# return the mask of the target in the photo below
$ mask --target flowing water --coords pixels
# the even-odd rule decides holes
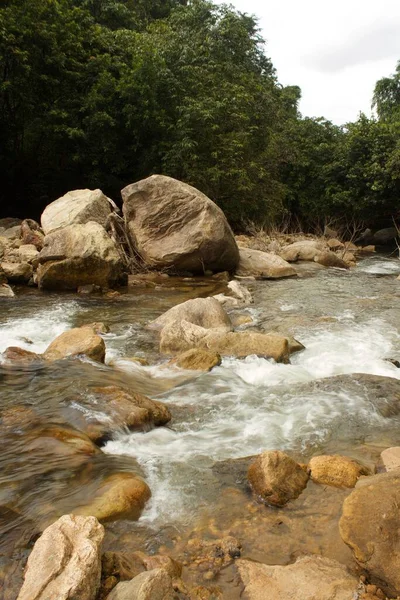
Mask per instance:
[[[152,497],[138,523],[122,521],[107,526],[106,546],[113,549],[145,549],[150,552],[166,548],[180,555],[189,536],[237,535],[247,555],[265,562],[284,563],[303,552],[318,552],[349,562],[349,553],[337,536],[337,520],[345,491],[310,484],[299,499],[284,509],[269,509],[254,502],[244,481],[248,460],[238,460],[266,449],[282,449],[303,462],[316,453],[346,453],[373,467],[382,448],[400,444],[400,402],[397,394],[377,393],[373,380],[353,378],[354,372],[400,379],[400,369],[386,359],[400,360],[399,260],[377,256],[364,260],[352,271],[322,268],[312,262],[298,266],[299,278],[248,283],[255,300],[254,305],[232,313],[248,314],[254,321],[239,328],[289,333],[305,345],[305,350],[292,356],[288,366],[254,356],[242,360],[227,358],[209,373],[193,373],[166,366],[166,361],[158,354],[156,334],[145,327],[148,322],[172,306],[191,297],[220,293],[223,283],[210,280],[178,280],[162,278],[150,287],[135,286],[116,298],[47,294],[26,290],[14,300],[0,302],[0,351],[14,345],[39,353],[59,334],[74,326],[101,320],[109,325],[111,332],[103,336],[107,347],[106,366],[76,359],[17,368],[0,363],[0,446],[0,579],[3,583],[3,598],[13,600],[21,575],[21,567],[38,533],[58,516],[88,502],[102,477],[119,470],[142,474],[152,490]],[[174,416],[169,425],[144,432],[119,431],[100,451],[83,457],[61,448],[55,429],[64,431],[80,422],[76,415],[90,415],[106,421],[92,395],[94,386],[123,385],[166,403]],[[152,366],[144,366],[126,359],[133,356],[145,357]],[[224,592],[226,598],[237,598],[233,590]],[[219,583],[226,590],[232,589],[222,577]]]

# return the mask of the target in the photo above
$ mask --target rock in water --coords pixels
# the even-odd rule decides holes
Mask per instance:
[[[101,545],[104,535],[104,527],[92,516],[87,517],[68,515],[64,515],[54,523],[46,529],[35,545],[29,557],[25,574],[25,579],[17,600],[48,600],[52,599],[63,600],[94,600],[100,585],[101,567]]]
[[[350,488],[355,486],[359,477],[363,475],[366,476],[371,474],[369,469],[349,457],[336,455],[322,455],[311,458],[308,466],[311,478],[314,482],[326,485],[330,485],[336,487],[346,487]]]
[[[161,175],[155,175],[125,187],[121,192],[123,200],[123,211],[131,238],[146,265],[159,269],[170,268],[180,271],[188,271],[194,274],[202,274],[206,271],[233,271],[239,262],[239,252],[231,229],[221,209],[205,195],[196,189],[180,181]]]
[[[296,461],[281,451],[266,451],[259,455],[255,461],[250,466],[248,472],[248,480],[253,490],[261,500],[267,504],[278,506],[283,506],[290,500],[297,498],[306,486],[309,476]]]
[[[251,276],[260,279],[274,279],[286,277],[292,277],[297,275],[295,269],[285,260],[277,255],[247,248],[240,248],[240,261],[237,270],[237,275],[242,276]]]
[[[318,556],[307,556],[297,560],[294,564],[284,566],[278,565],[268,565],[241,559],[235,562],[245,588],[244,597],[248,600],[349,600],[358,598],[358,579],[349,573],[345,566],[334,560]]]
[[[40,288],[47,289],[74,290],[83,285],[93,284],[105,288],[124,283],[126,279],[122,260],[115,243],[100,224],[93,222],[84,224],[72,225],[53,231],[45,237],[44,246],[38,257],[39,262],[38,275],[38,284]]]
[[[69,357],[84,355],[98,362],[104,362],[106,350],[104,340],[97,334],[96,334],[91,326],[83,326],[83,327],[71,329],[58,336],[47,348],[43,355],[46,360],[60,360],[64,358]]]
[[[167,572],[163,569],[155,569],[139,574],[133,580],[126,582],[120,582],[112,591],[106,600],[174,600],[175,596],[171,578]]]
[[[43,230],[46,235],[56,229],[74,224],[84,224],[90,222],[96,222],[105,227],[107,219],[111,211],[111,207],[110,202],[100,189],[93,190],[85,189],[82,189],[69,192],[56,200],[47,206],[41,216],[41,223]]]
[[[232,324],[229,317],[218,301],[214,298],[197,298],[186,301],[171,308],[151,323],[151,327],[158,329],[162,329],[169,325],[186,321],[200,327],[207,329],[216,329],[227,332],[232,330]]]

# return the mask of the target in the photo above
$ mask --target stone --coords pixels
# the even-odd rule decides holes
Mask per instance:
[[[327,240],[327,245],[329,249],[329,250],[333,250],[333,251],[344,248],[345,246],[341,241],[335,238],[332,238]]]
[[[239,248],[240,259],[236,274],[240,276],[253,276],[258,279],[272,279],[297,276],[297,274],[294,268],[285,260],[279,256],[257,250],[253,250],[248,248]]]
[[[206,329],[217,329],[224,332],[232,330],[232,325],[229,317],[218,301],[213,298],[195,298],[174,306],[151,323],[151,327],[157,329],[163,329],[165,326],[185,321]]]
[[[165,570],[159,568],[139,574],[135,578],[128,582],[120,582],[112,591],[106,600],[174,600],[175,596],[171,578]]]
[[[205,195],[196,189],[178,180],[161,175],[153,175],[126,187],[121,192],[123,203],[123,211],[131,239],[141,257],[146,265],[158,269],[172,268],[178,271],[186,271],[196,274],[203,274],[207,271],[233,271],[239,262],[239,252],[231,229],[221,209]]]
[[[21,225],[21,219],[17,218],[7,217],[0,219],[0,229],[4,229],[5,230],[15,226]]]
[[[92,284],[105,288],[125,283],[126,276],[122,259],[118,249],[115,243],[100,224],[93,222],[82,224],[72,225],[58,229],[46,235],[43,248],[39,255],[38,280],[39,287],[44,289],[75,290],[80,286]]]
[[[243,597],[247,600],[347,600],[359,598],[358,592],[359,584],[358,578],[351,574],[345,566],[334,560],[319,556],[306,556],[299,559],[293,564],[283,566],[279,565],[268,565],[242,559],[235,562],[241,579],[245,587]]]
[[[21,239],[23,245],[32,245],[39,251],[43,248],[44,242],[44,235],[40,228],[40,225],[36,222],[30,219],[25,219],[21,224]]]
[[[20,225],[16,225],[6,229],[6,230],[1,233],[1,237],[6,239],[7,240],[18,240],[21,236],[21,227]]]
[[[368,574],[370,582],[377,585],[390,597],[397,597],[400,593],[400,514],[399,510],[400,502],[400,472],[396,470],[359,480],[355,488],[345,500],[339,525],[340,534],[344,542],[350,547],[357,562]]]
[[[267,504],[277,506],[282,506],[291,500],[296,499],[306,487],[309,477],[299,464],[286,454],[280,451],[265,451],[257,457],[255,461],[250,465],[248,472],[248,479],[251,487],[254,492],[261,501]]]
[[[228,283],[228,288],[231,295],[227,296],[224,294],[220,294],[212,296],[226,309],[235,308],[241,306],[245,306],[252,303],[253,299],[251,294],[248,289],[243,286],[236,280],[233,280]]]
[[[83,295],[90,295],[98,293],[101,293],[102,290],[100,286],[92,284],[86,284],[88,285],[79,286],[77,290],[77,293]]]
[[[351,488],[355,486],[358,480],[362,475],[366,476],[371,475],[371,471],[367,468],[349,457],[336,455],[323,455],[314,457],[309,462],[308,467],[311,479],[316,483],[338,487],[344,487]]]
[[[211,331],[201,326],[196,325],[185,320],[179,321],[173,322],[163,327],[160,336],[160,352],[167,355],[173,355],[185,352],[198,346],[203,338]]]
[[[85,224],[89,222],[95,222],[105,227],[109,215],[111,211],[111,204],[109,200],[100,189],[93,190],[85,189],[78,189],[67,193],[47,206],[41,216],[41,223],[43,231],[46,235],[56,229],[77,224]]]
[[[314,258],[314,261],[324,266],[329,267],[333,267],[347,269],[350,267],[344,260],[339,257],[333,252],[318,252]]]
[[[150,488],[140,477],[134,474],[126,472],[116,473],[104,479],[94,496],[93,500],[87,505],[77,508],[73,513],[81,515],[93,515],[100,521],[106,522],[121,519],[137,520],[151,494]]]
[[[63,333],[54,340],[47,348],[43,355],[44,358],[51,361],[64,359],[62,358],[84,355],[93,360],[104,363],[106,350],[104,341],[100,336],[96,334],[90,326],[86,327],[74,328]]]
[[[385,449],[380,456],[384,467],[387,472],[391,471],[400,470],[400,447],[393,447]]]
[[[4,283],[0,283],[0,298],[13,298],[16,296],[15,295],[11,287],[8,285]]]
[[[8,347],[2,354],[4,360],[8,362],[21,364],[25,364],[38,363],[43,362],[43,357],[40,355],[22,348],[18,347]]]
[[[32,265],[26,262],[2,262],[1,267],[5,274],[9,282],[16,284],[20,284],[27,283],[33,275],[33,270]]]
[[[118,581],[123,581],[130,580],[146,570],[142,557],[137,553],[115,552],[107,551],[102,556],[102,578],[106,578],[112,576],[116,576]]]
[[[100,551],[104,533],[104,529],[92,515],[87,517],[68,515],[64,515],[46,529],[36,543],[28,559],[23,585],[18,596],[18,600],[48,600],[52,599],[63,600],[94,600],[100,586],[101,566]]]
[[[250,314],[234,314],[232,315],[231,316],[231,320],[233,324],[234,328],[239,327],[253,323],[254,321]]]
[[[266,358],[271,358],[278,362],[289,363],[289,343],[286,337],[275,334],[267,334],[250,331],[241,331],[239,332],[230,332],[223,334],[209,332],[198,340],[198,345],[218,353],[223,356],[234,356],[239,358],[243,358],[249,355],[255,355]]]
[[[394,240],[398,237],[399,233],[396,227],[389,227],[391,228],[386,228],[379,230],[373,234],[372,241],[371,239],[371,244],[376,245],[384,245],[388,244]]]
[[[324,237],[329,238],[327,239],[337,238],[339,234],[338,235],[338,231],[335,230],[326,225],[324,228],[324,232],[323,233]]]
[[[299,260],[309,261],[313,261],[317,254],[326,249],[326,243],[321,241],[315,240],[304,240],[302,241],[295,242],[285,247],[281,250],[280,255],[283,259],[289,262],[296,262]]]
[[[138,552],[137,554],[141,556],[144,565],[147,571],[161,568],[167,572],[172,579],[180,578],[182,574],[182,565],[170,557],[166,555],[155,555],[149,556]]]
[[[198,348],[193,348],[179,355],[168,363],[170,365],[175,365],[180,368],[189,370],[210,371],[212,368],[221,364],[221,357],[218,353],[204,349]]]
[[[369,246],[359,247],[357,248],[357,252],[361,254],[364,254],[375,253],[376,250],[374,245],[367,245]]]
[[[39,252],[34,244],[24,244],[19,247],[18,252],[19,257],[21,261],[27,263],[31,264],[35,264],[35,262],[39,255]]]

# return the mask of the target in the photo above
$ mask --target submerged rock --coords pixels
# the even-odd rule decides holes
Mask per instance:
[[[133,580],[126,582],[122,582],[117,585],[108,596],[107,600],[174,600],[175,596],[171,578],[167,572],[163,569],[155,569],[139,574]]]
[[[342,516],[339,523],[340,533],[343,540],[351,549],[358,564],[366,570],[372,582],[378,584],[389,597],[397,597],[400,593],[400,539],[399,535],[400,525],[400,471],[396,470],[359,480],[355,488],[344,502]]]
[[[264,503],[276,506],[282,506],[291,500],[297,498],[306,486],[309,477],[305,470],[288,455],[280,451],[266,451],[259,455],[256,459],[250,466],[248,472],[248,479],[251,487],[255,493]]]
[[[186,271],[196,274],[202,274],[206,271],[233,271],[239,262],[238,250],[233,234],[221,209],[205,195],[196,189],[180,181],[161,175],[154,175],[125,187],[121,192],[123,200],[123,211],[131,239],[146,265],[157,269],[172,268],[179,271]]]
[[[241,559],[236,562],[240,577],[245,587],[244,592],[246,600],[347,600],[358,598],[359,584],[358,579],[351,574],[345,566],[334,560],[318,556],[307,556],[299,559],[293,564],[284,566],[278,565],[268,565]]]
[[[278,362],[289,363],[289,343],[286,337],[275,334],[267,334],[250,331],[243,331],[241,332],[230,332],[223,334],[210,332],[198,341],[200,346],[216,352],[223,356],[232,356],[242,358],[253,354],[265,358],[271,358]]]
[[[106,350],[104,340],[94,332],[92,327],[88,326],[76,328],[66,331],[55,339],[47,348],[43,355],[46,360],[60,360],[64,358],[69,357],[84,355],[93,360],[99,362],[104,362]]]
[[[351,488],[355,486],[359,477],[371,475],[370,470],[356,461],[346,456],[332,455],[320,455],[312,458],[309,462],[308,468],[310,473],[310,477],[314,482],[335,487],[346,487]]]
[[[111,211],[111,205],[109,200],[100,189],[93,190],[85,189],[80,189],[71,191],[54,201],[46,207],[41,217],[41,223],[43,230],[46,235],[52,231],[59,228],[77,224],[84,224],[90,222],[95,222],[105,227],[109,215]]]
[[[40,264],[37,271],[39,287],[45,289],[76,290],[80,286],[92,284],[105,288],[123,284],[126,280],[123,262],[115,243],[99,223],[89,222],[85,224],[70,225],[53,231],[46,236],[43,249],[40,253],[38,259]]]
[[[180,368],[189,370],[210,371],[212,368],[221,364],[221,357],[218,353],[204,349],[198,348],[193,348],[179,355],[167,364],[175,365]]]
[[[279,256],[261,251],[244,248],[239,248],[240,260],[236,273],[240,276],[252,276],[258,279],[273,279],[296,276],[297,272],[288,262]]]
[[[100,586],[101,564],[100,551],[104,533],[104,529],[92,515],[87,517],[70,515],[64,515],[45,530],[35,545],[28,559],[23,585],[18,596],[18,600],[48,600],[52,599],[63,600],[94,600]]]

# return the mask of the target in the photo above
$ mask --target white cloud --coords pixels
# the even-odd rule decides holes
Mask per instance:
[[[360,111],[369,114],[374,86],[377,80],[394,72],[397,62],[400,58],[400,0],[336,0],[332,2],[321,0],[271,0],[267,3],[260,0],[231,0],[232,5],[238,10],[258,16],[263,35],[267,42],[267,52],[277,70],[279,81],[284,85],[298,85],[302,88],[301,112],[307,116],[322,116],[339,124],[356,119]]]

